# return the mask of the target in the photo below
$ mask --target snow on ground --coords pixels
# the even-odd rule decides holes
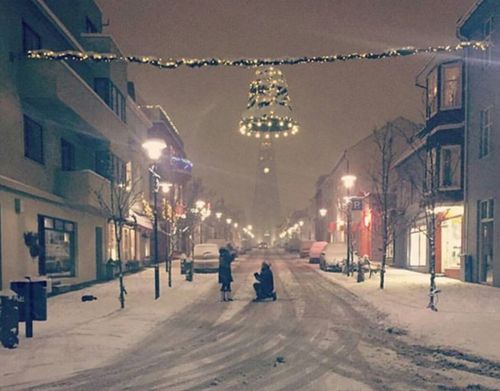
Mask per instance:
[[[217,274],[195,274],[192,282],[185,281],[185,276],[181,276],[179,262],[173,261],[173,287],[168,289],[165,265],[160,265],[161,293],[160,299],[154,301],[154,273],[152,268],[125,277],[125,287],[128,292],[124,310],[119,309],[118,293],[118,280],[95,285],[91,287],[57,296],[48,299],[48,320],[44,322],[34,322],[34,337],[28,340],[24,336],[24,323],[20,324],[20,345],[15,349],[9,350],[0,346],[0,388],[14,384],[46,381],[63,378],[74,372],[99,366],[147,336],[154,327],[177,311],[189,311],[189,305],[201,296],[206,296],[210,288],[217,284]],[[99,299],[89,302],[81,302],[81,296],[85,294],[92,294]],[[214,296],[213,300],[220,299]]]
[[[426,308],[429,299],[428,292],[430,275],[397,268],[388,268],[385,281],[385,290],[379,289],[379,274],[374,275],[370,280],[366,274],[366,281],[358,284],[355,277],[348,277],[343,274],[324,272],[318,269],[319,273],[341,285],[373,305],[381,312],[389,316],[389,323],[408,331],[412,339],[421,344],[445,346],[500,361],[500,289],[477,284],[465,283],[458,280],[442,277],[436,279],[437,288],[442,291],[439,295],[438,312],[434,312]]]

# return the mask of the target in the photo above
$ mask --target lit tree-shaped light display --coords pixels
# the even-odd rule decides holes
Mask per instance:
[[[299,129],[298,122],[291,118],[291,113],[290,98],[288,94],[288,87],[281,71],[273,67],[257,70],[256,79],[250,85],[249,96],[246,111],[239,125],[241,134],[251,137],[268,139],[272,137],[277,139],[281,136],[285,137],[296,134]]]

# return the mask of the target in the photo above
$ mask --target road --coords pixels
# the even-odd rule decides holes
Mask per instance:
[[[216,287],[194,305],[162,323],[148,338],[129,352],[107,366],[79,373],[68,379],[31,388],[38,390],[271,390],[451,390],[469,389],[480,390],[500,389],[500,366],[496,363],[443,349],[433,349],[409,343],[408,339],[388,332],[379,314],[346,290],[326,279],[304,260],[278,253],[266,252],[253,253],[237,262],[233,269],[235,302],[220,302]],[[277,302],[253,302],[253,275],[264,258],[271,260],[278,296]]]

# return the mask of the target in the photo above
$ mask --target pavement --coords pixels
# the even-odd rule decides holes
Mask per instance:
[[[491,308],[491,315],[479,314],[483,320],[491,316],[481,331],[496,339],[496,329],[488,327],[497,320],[496,289],[440,279],[437,285],[443,289],[437,314],[425,309],[427,297],[425,286],[428,276],[391,268],[387,275],[387,288],[381,292],[377,287],[377,277],[358,284],[351,278],[335,273],[325,273],[303,260],[283,254],[257,252],[248,257],[242,257],[233,267],[235,301],[223,303],[219,300],[216,274],[196,274],[192,283],[179,274],[179,263],[174,263],[173,288],[166,288],[166,273],[161,273],[162,287],[160,300],[154,300],[153,273],[151,269],[126,277],[127,298],[125,310],[119,309],[117,280],[49,299],[49,321],[35,323],[33,339],[22,338],[17,350],[0,349],[0,389],[65,390],[198,390],[211,389],[288,390],[293,389],[316,390],[491,390],[500,389],[500,363],[472,354],[476,347],[458,344],[458,338],[440,339],[442,335],[452,334],[461,329],[460,322],[467,321],[465,310],[475,307],[473,301],[482,302],[484,294],[489,297],[481,308]],[[277,302],[253,303],[253,275],[264,258],[271,260],[278,294]],[[452,293],[457,297],[463,297],[461,286],[475,294],[468,302],[454,303]],[[95,295],[98,301],[80,302],[83,294]],[[430,337],[425,330],[433,330]]]

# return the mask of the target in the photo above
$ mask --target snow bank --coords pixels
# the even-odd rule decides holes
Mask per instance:
[[[500,360],[500,289],[476,284],[465,283],[458,280],[442,277],[436,279],[437,288],[442,290],[439,295],[438,312],[434,312],[426,308],[428,301],[428,291],[430,275],[402,269],[390,268],[386,271],[385,290],[378,289],[380,281],[378,274],[369,279],[366,274],[366,282],[357,283],[356,278],[337,273],[329,273],[318,270],[322,275],[341,285],[373,305],[380,311],[388,315],[391,324],[407,330],[418,343],[451,347],[496,360]]]
[[[20,324],[20,343],[17,349],[10,350],[0,347],[0,388],[15,384],[39,382],[63,378],[74,372],[99,366],[145,337],[153,328],[176,312],[184,309],[201,296],[207,295],[209,290],[217,284],[217,274],[195,274],[193,282],[187,282],[180,274],[178,261],[173,262],[173,288],[168,288],[165,266],[160,266],[161,290],[160,299],[154,301],[154,274],[152,269],[124,277],[127,292],[125,309],[120,309],[118,298],[118,280],[100,284],[81,290],[53,297],[48,299],[48,322],[34,322],[34,337],[29,339],[24,338],[24,324]],[[82,303],[81,296],[85,294],[92,294],[99,299]],[[218,300],[218,296],[214,296],[214,300]]]

